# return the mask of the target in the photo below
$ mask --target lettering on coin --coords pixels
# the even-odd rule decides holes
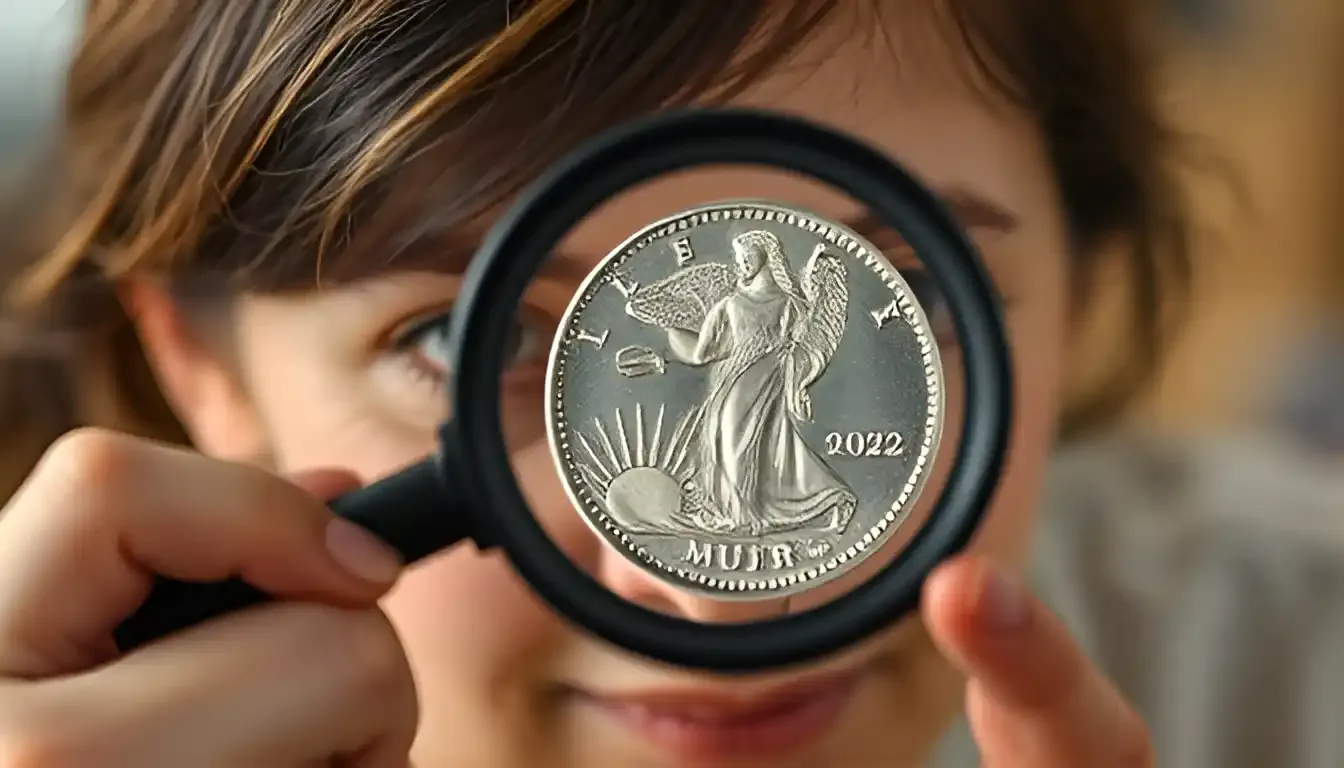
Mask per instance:
[[[673,241],[672,246],[674,252],[676,256],[677,266],[684,267],[690,264],[694,260],[695,256],[691,244],[690,239],[684,237]]]
[[[640,288],[639,283],[623,279],[620,275],[613,273],[610,279],[612,284],[624,297],[629,298]]]
[[[683,588],[725,599],[760,599],[798,593],[843,574],[879,548],[907,515],[923,484],[942,429],[942,369],[926,318],[900,273],[872,246],[847,229],[805,212],[754,201],[706,206],[649,226],[610,254],[587,281],[567,311],[551,358],[547,416],[552,447],[569,495],[591,526],[636,565]],[[675,266],[656,257],[660,243],[676,255]],[[851,324],[851,310],[874,320]],[[609,338],[617,343],[616,353],[604,350]],[[864,425],[861,429],[837,428],[844,422]],[[608,281],[617,292],[598,291]]]
[[[900,317],[900,308],[897,300],[893,300],[879,309],[871,312],[870,314],[876,326],[880,329]]]
[[[716,568],[727,571],[743,571],[749,573],[771,570],[790,570],[799,562],[806,560],[815,560],[830,552],[830,545],[826,542],[796,540],[791,542],[767,545],[737,543],[729,544],[686,539],[686,550],[682,562],[701,568]]]
[[[584,330],[579,330],[576,335],[578,339],[592,344],[600,349],[604,346],[609,335],[609,330],[601,332],[600,336]]]

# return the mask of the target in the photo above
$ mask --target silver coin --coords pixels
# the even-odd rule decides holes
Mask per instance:
[[[922,489],[940,440],[943,421],[943,370],[929,321],[909,285],[879,250],[850,229],[808,212],[763,201],[730,201],[691,209],[647,226],[616,248],[585,280],[562,320],[550,358],[546,410],[550,445],[571,500],[594,530],[637,566],[682,589],[722,600],[758,600],[800,593],[839,577],[876,552],[907,517]]]

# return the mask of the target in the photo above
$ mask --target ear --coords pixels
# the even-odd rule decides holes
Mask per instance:
[[[230,460],[261,463],[267,454],[265,432],[242,379],[223,342],[206,335],[189,321],[184,310],[162,285],[138,278],[121,285],[119,292],[125,309],[135,326],[147,359],[165,398],[197,448],[205,454]]]

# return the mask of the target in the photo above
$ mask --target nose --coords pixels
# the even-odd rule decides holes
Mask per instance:
[[[720,600],[691,592],[645,570],[609,546],[604,544],[598,557],[598,577],[607,588],[623,599],[650,610],[700,623],[743,623],[777,617],[788,611],[788,601],[784,598],[745,601],[739,600]]]

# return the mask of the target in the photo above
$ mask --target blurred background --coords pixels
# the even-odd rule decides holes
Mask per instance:
[[[1191,138],[1189,186],[1200,224],[1196,291],[1187,309],[1188,318],[1161,379],[1129,416],[1132,424],[1167,430],[1276,429],[1344,451],[1344,167],[1344,3],[1337,0],[1168,0],[1166,29],[1169,71],[1166,94],[1173,119]],[[20,167],[57,113],[62,66],[82,4],[68,0],[0,0],[0,182]],[[1114,343],[1083,343],[1078,366],[1105,376],[1107,362],[1124,351]],[[1101,297],[1096,308],[1093,333],[1104,336],[1118,326],[1117,306]],[[1216,157],[1223,167],[1211,167],[1208,157]]]
[[[1344,4],[1336,0],[1168,0],[1166,97],[1172,119],[1188,139],[1188,185],[1197,224],[1195,291],[1169,361],[1159,381],[1129,416],[1132,424],[1161,429],[1202,431],[1287,430],[1317,446],[1344,447],[1344,173]],[[1087,343],[1078,364],[1092,371],[1103,371],[1122,345]],[[1118,326],[1115,305],[1102,301],[1095,318],[1094,333],[1105,334]]]
[[[0,0],[0,182],[14,175],[25,159],[31,155],[34,144],[40,142],[47,127],[58,115],[64,64],[73,43],[83,4],[69,0]]]

